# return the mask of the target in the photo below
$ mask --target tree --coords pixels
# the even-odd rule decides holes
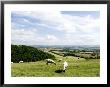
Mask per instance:
[[[48,58],[53,59],[55,59],[55,56],[51,54],[47,53],[37,49],[37,48],[32,47],[23,45],[11,45],[11,61],[14,62],[18,62],[22,60],[22,61],[27,62],[32,62],[30,61],[34,62],[39,60],[43,60]]]

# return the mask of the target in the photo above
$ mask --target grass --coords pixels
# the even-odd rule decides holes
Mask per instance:
[[[56,61],[56,65],[52,64],[46,65],[46,62],[44,61],[31,62],[27,63],[15,63],[11,64],[11,73],[12,77],[99,77],[100,75],[100,59],[92,59],[86,60],[83,58],[73,57],[72,56],[64,57],[54,54],[56,58],[55,63]],[[63,67],[63,62],[66,60],[67,61],[69,65],[68,66],[66,72],[59,72],[59,73],[55,71],[61,70]],[[60,62],[59,62],[56,60],[60,58],[64,59]]]

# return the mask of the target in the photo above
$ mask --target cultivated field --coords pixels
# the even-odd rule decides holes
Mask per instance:
[[[74,57],[70,56],[64,57],[54,54],[56,58],[55,63],[56,61],[56,65],[52,64],[46,65],[46,62],[44,61],[31,62],[25,63],[15,63],[11,64],[11,75],[14,77],[99,77],[100,75],[100,59],[91,59],[87,60],[83,58]],[[63,69],[63,62],[66,60],[68,62],[68,66],[66,72],[59,72],[59,70]],[[58,60],[59,58],[63,60],[59,62],[58,62],[57,58]]]

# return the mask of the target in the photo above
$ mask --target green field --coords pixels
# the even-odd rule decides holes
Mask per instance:
[[[26,63],[28,62],[22,63],[15,63],[11,64],[11,73],[12,77],[99,77],[100,75],[100,59],[91,59],[87,60],[83,58],[74,57],[70,56],[64,57],[54,54],[56,58],[55,63],[56,61],[56,65],[52,64],[46,65],[46,62],[44,61],[30,62]],[[63,62],[66,60],[68,62],[68,66],[66,72],[57,72],[62,69],[63,69]],[[63,60],[60,62],[59,63],[57,59],[59,59],[60,58]]]

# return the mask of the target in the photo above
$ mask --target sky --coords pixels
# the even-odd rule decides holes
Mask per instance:
[[[100,12],[98,11],[14,11],[12,12],[11,13],[11,42],[12,44],[21,45],[99,45],[100,43]]]

